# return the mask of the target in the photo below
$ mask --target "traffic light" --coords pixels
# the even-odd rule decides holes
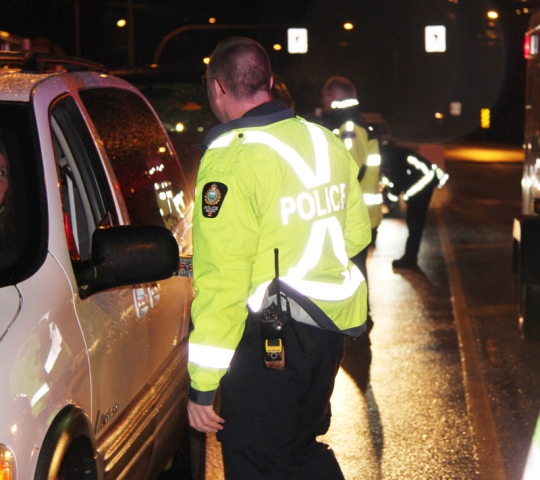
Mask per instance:
[[[490,127],[490,109],[488,108],[482,108],[480,112],[480,125],[482,129],[489,129]]]

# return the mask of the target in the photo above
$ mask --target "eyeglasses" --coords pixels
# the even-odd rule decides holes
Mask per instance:
[[[220,82],[217,78],[213,77],[210,77],[206,75],[202,75],[201,78],[202,82],[206,85],[209,79],[210,80],[216,80],[223,94],[226,94]]]

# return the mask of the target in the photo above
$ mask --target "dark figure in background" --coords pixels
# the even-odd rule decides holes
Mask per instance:
[[[401,258],[393,261],[392,266],[396,269],[418,269],[417,258],[428,209],[432,194],[435,187],[442,187],[449,177],[444,171],[411,149],[393,144],[381,146],[382,163],[381,168],[383,180],[387,190],[388,199],[392,201],[399,201],[399,195],[403,193],[403,200],[408,203],[406,221],[409,233],[406,243],[405,252]]]

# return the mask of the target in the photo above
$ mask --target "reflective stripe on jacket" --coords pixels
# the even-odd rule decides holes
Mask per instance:
[[[382,183],[386,186],[388,193],[388,198],[393,201],[398,201],[400,193],[403,193],[403,199],[407,201],[419,193],[429,188],[442,187],[448,179],[449,175],[436,165],[409,148],[390,144],[382,147],[382,173],[383,171]]]
[[[279,121],[270,121],[264,116],[239,119],[219,127],[222,134],[208,145],[198,173],[193,225],[194,231],[194,285],[196,293],[192,307],[193,331],[190,336],[188,369],[191,377],[191,387],[200,392],[208,392],[216,389],[230,362],[244,331],[249,306],[256,312],[261,306],[267,286],[274,276],[274,249],[279,248],[280,278],[287,291],[320,327],[334,329],[353,335],[361,333],[366,316],[366,284],[360,272],[349,260],[369,244],[371,232],[369,219],[357,178],[358,168],[340,140],[327,130],[296,117],[291,112]],[[217,214],[209,218],[202,213],[209,201],[205,193],[214,187],[222,190],[220,201],[215,193],[211,199],[218,208]]]

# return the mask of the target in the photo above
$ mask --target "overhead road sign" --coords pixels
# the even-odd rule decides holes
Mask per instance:
[[[303,28],[290,28],[287,30],[288,44],[288,52],[292,54],[300,54],[307,53],[308,49],[308,34],[307,29]]]
[[[425,26],[425,48],[426,52],[430,53],[435,52],[446,52],[446,27],[442,25],[436,25],[434,26]]]

